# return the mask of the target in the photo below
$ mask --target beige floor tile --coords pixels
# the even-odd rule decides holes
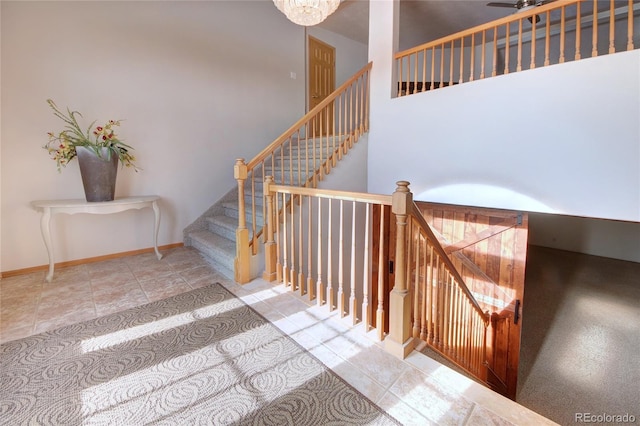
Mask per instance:
[[[90,279],[97,279],[114,274],[121,273],[125,271],[131,272],[126,262],[120,258],[115,259],[111,259],[99,262],[91,263],[87,264],[87,269]]]
[[[121,267],[112,269],[105,269],[97,270],[90,272],[91,282],[94,284],[99,285],[103,284],[105,285],[109,285],[112,283],[118,283],[132,281],[136,280],[135,276],[128,266],[122,264]]]
[[[420,374],[418,370],[411,368],[401,374],[389,390],[395,395],[411,406],[423,416],[437,424],[446,425],[458,425],[463,424],[465,420],[470,414],[474,404],[462,395],[444,387],[433,380]]]
[[[361,372],[359,368],[347,361],[345,361],[333,367],[333,370],[349,383],[361,393],[373,401],[377,401],[381,398],[385,391],[385,387],[380,384]]]
[[[85,304],[87,305],[78,306],[65,312],[59,312],[55,315],[50,315],[51,311],[38,312],[38,320],[35,327],[35,333],[39,333],[84,321],[96,318],[96,310],[94,304]],[[40,319],[41,313],[43,317]]]
[[[142,281],[164,277],[165,277],[174,273],[175,272],[168,263],[162,263],[156,259],[157,264],[151,264],[137,265],[134,267],[132,269],[134,276],[140,281]]]
[[[476,404],[473,410],[466,423],[466,425],[473,426],[515,426],[511,422],[499,416],[491,411],[484,408]]]
[[[84,313],[91,312],[94,317],[96,313],[94,302],[89,295],[89,298],[85,300],[81,300],[76,298],[70,298],[65,301],[62,299],[49,300],[50,303],[40,303],[38,306],[36,320],[38,325],[43,322],[55,322],[59,324],[61,318],[66,318],[71,321],[74,313],[78,312],[82,313],[82,320],[85,319]]]
[[[32,330],[36,320],[36,311],[37,303],[35,302],[22,304],[14,303],[3,303],[0,307],[0,331],[5,332],[21,329],[25,327],[30,327]]]
[[[215,282],[220,282],[221,276],[217,273],[208,265],[202,265],[189,270],[181,271],[180,274],[190,286],[193,289],[205,286]]]
[[[404,373],[411,369],[406,363],[400,362],[396,358],[379,347],[374,345],[367,350],[354,352],[346,355],[348,360],[359,367],[362,371],[374,380],[386,387],[392,384]]]
[[[89,278],[87,266],[85,265],[76,265],[72,266],[60,268],[56,268],[50,285],[66,284],[82,282],[86,281]]]
[[[145,293],[149,301],[155,301],[160,300],[182,293],[190,291],[192,289],[181,276],[177,274],[173,274],[162,278],[163,279],[153,279],[140,282],[140,286]]]
[[[171,265],[174,270],[178,272],[192,269],[196,267],[208,266],[206,261],[196,250],[190,249],[175,249],[165,253],[162,260]]]
[[[388,392],[387,391],[380,400],[374,402],[397,420],[404,426],[436,426],[438,424],[424,417],[410,406],[394,395]]]
[[[93,298],[97,315],[100,316],[120,311],[137,306],[148,303],[149,300],[137,281],[130,281],[132,282],[120,283],[117,285],[96,285],[92,281],[93,294]]]
[[[5,330],[0,326],[0,344],[10,341],[30,336],[34,333],[34,324],[29,324],[31,325],[26,325],[21,327]]]
[[[0,294],[4,291],[9,291],[16,290],[21,288],[30,287],[37,287],[41,286],[44,281],[45,275],[45,271],[40,271],[38,272],[32,273],[3,278],[0,279]]]

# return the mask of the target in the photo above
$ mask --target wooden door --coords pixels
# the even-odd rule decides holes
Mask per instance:
[[[335,89],[335,48],[313,37],[309,37],[309,107],[310,111],[331,94]],[[315,130],[315,134],[328,134],[332,132],[334,120],[333,113],[333,109],[328,109],[325,113],[320,115],[314,120]]]
[[[528,217],[526,213],[519,212],[417,202],[418,206],[444,248],[482,308],[492,314],[491,326],[489,330],[487,360],[489,369],[488,376],[489,385],[495,390],[515,400],[520,344],[522,303],[524,292],[524,283],[528,229]]]

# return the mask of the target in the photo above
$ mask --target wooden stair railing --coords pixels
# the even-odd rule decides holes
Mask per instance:
[[[250,270],[251,256],[257,254],[257,242],[263,232],[263,226],[258,223],[258,216],[266,217],[266,206],[262,201],[261,187],[267,175],[272,175],[275,183],[316,188],[318,184],[354,145],[363,133],[368,132],[369,122],[369,76],[373,63],[369,63],[310,111],[247,163],[242,159],[238,159],[234,166],[234,176],[238,183],[239,218],[236,234],[236,256],[234,264],[234,276],[237,283],[247,283],[252,279]]]
[[[634,19],[640,9],[640,2],[636,0],[590,0],[556,0],[556,1],[524,11],[484,24],[396,53],[398,79],[397,96],[403,96],[440,88],[497,75],[561,63],[618,51],[634,49]],[[498,64],[498,56],[503,56],[504,64]]]
[[[484,312],[426,221],[419,208],[412,201],[410,208],[409,238],[407,248],[410,260],[407,264],[409,289],[412,293],[413,308],[412,323],[413,337],[425,342],[430,347],[483,382],[487,380],[486,358],[487,338],[487,331],[490,324],[490,312]]]
[[[265,271],[263,275],[264,280],[281,282],[320,305],[324,305],[331,311],[337,310],[341,317],[349,317],[352,324],[363,323],[367,330],[372,327],[384,333],[384,287],[371,288],[371,266],[373,257],[379,255],[371,250],[373,233],[371,215],[374,207],[391,205],[392,196],[278,185],[268,176],[264,188],[267,201],[267,224],[265,250]],[[374,293],[379,303],[372,304]],[[375,320],[372,310],[377,308]]]
[[[363,323],[366,331],[376,329],[378,338],[385,341],[385,348],[400,359],[406,357],[419,339],[485,383],[487,379],[486,358],[487,329],[490,323],[490,316],[482,310],[413,201],[408,182],[400,181],[392,196],[278,185],[267,176],[264,187],[267,204],[267,220],[264,279],[278,281],[332,311],[337,309],[341,317],[349,316],[352,324]],[[393,289],[386,288],[381,275],[387,272],[382,260],[389,249],[394,249],[395,279]],[[385,206],[390,206],[395,220],[394,232],[384,233],[385,219],[372,220],[373,211],[378,207],[384,216]],[[377,258],[378,280],[374,279],[372,266]],[[388,335],[385,325],[388,319]]]

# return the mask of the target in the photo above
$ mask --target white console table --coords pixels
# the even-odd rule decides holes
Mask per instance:
[[[98,214],[111,214],[133,209],[140,209],[148,207],[152,208],[154,212],[154,250],[159,261],[162,257],[157,246],[157,241],[160,219],[160,211],[157,202],[161,197],[152,195],[150,196],[141,196],[121,198],[112,201],[100,202],[88,202],[83,199],[63,200],[44,200],[32,201],[31,205],[34,209],[43,213],[41,220],[41,231],[47,251],[49,260],[49,270],[46,279],[48,283],[52,281],[54,270],[54,258],[53,247],[51,242],[50,223],[52,216],[57,213],[75,214],[79,213]]]

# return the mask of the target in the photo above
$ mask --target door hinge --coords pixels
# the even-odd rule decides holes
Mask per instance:
[[[515,303],[514,316],[514,324],[518,324],[518,322],[520,318],[520,314],[521,300],[519,299],[517,299]]]
[[[393,274],[394,272],[394,263],[393,261],[389,261],[389,274]]]

